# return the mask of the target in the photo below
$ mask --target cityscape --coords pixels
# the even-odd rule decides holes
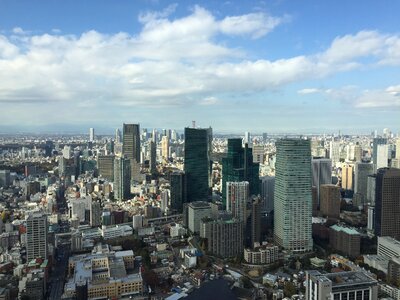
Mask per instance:
[[[214,1],[173,3],[169,1],[43,1],[43,7],[28,0],[14,1],[0,1],[0,300],[46,300],[177,299],[326,300],[400,300],[400,69],[400,37],[395,12],[400,5],[393,1],[384,6],[372,1],[345,3],[311,1],[301,4],[283,0],[263,1]]]

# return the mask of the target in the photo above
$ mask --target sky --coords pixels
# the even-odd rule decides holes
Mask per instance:
[[[341,1],[333,0],[209,1],[180,1],[144,0],[128,1],[80,0],[62,1],[0,0],[0,132],[85,132],[92,126],[97,132],[110,133],[123,123],[140,123],[142,127],[182,129],[194,121],[201,127],[213,126],[214,132],[227,133],[249,132],[300,133],[369,133],[375,129],[389,128],[397,133],[400,129],[400,20],[396,12],[400,11],[400,2],[396,0],[374,1],[367,0]]]

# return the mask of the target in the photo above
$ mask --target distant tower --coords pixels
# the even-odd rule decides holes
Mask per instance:
[[[262,201],[262,210],[265,212],[270,213],[273,211],[274,207],[274,193],[275,177],[265,176],[264,177],[260,177],[261,184],[260,193]]]
[[[120,143],[121,141],[121,134],[119,129],[118,127],[115,131],[115,141],[116,143]]]
[[[167,136],[163,136],[161,142],[161,148],[162,156],[164,159],[168,159],[170,157],[169,152],[169,140]]]
[[[34,213],[29,215],[26,221],[26,227],[27,233],[26,231],[27,245],[26,243],[27,259],[29,261],[38,258],[47,259],[48,252],[47,243],[48,245],[47,236],[48,232],[47,217],[46,215],[39,213]]]
[[[246,142],[249,146],[250,148],[252,145],[251,136],[250,132],[247,132],[246,130],[244,137],[243,143],[246,144]]]
[[[341,185],[343,189],[348,190],[353,190],[353,182],[354,166],[352,165],[346,165],[342,167],[342,180]]]
[[[388,139],[384,138],[375,137],[373,140],[372,158],[372,159],[375,166],[375,171],[380,167],[377,167],[378,148],[378,145],[385,145],[387,144],[387,140]]]
[[[357,162],[355,165],[354,187],[354,189],[355,193],[360,195],[362,204],[366,204],[367,202],[367,194],[368,180],[368,176],[373,174],[374,173],[374,169],[373,164],[369,163],[365,163]]]
[[[185,173],[181,171],[176,171],[170,175],[170,183],[171,209],[175,210],[180,213],[181,213],[183,208],[183,205],[186,201],[186,186]]]
[[[323,184],[331,184],[332,182],[332,161],[331,159],[321,158],[313,158],[312,161],[312,186],[315,186],[317,190],[317,194],[318,204],[319,206],[320,192],[320,186]]]
[[[95,140],[95,135],[94,128],[90,128],[89,131],[89,141],[92,142]]]
[[[276,171],[274,203],[274,235],[276,243],[286,249],[295,252],[303,252],[312,250],[313,244],[311,227],[312,223],[312,200],[311,187],[312,183],[311,172],[311,149],[309,140],[295,139],[282,139],[276,142]]]
[[[378,144],[377,147],[377,151],[375,165],[376,170],[379,170],[377,169],[388,167],[388,163],[389,155],[388,157],[389,149],[389,145],[385,144]]]
[[[156,171],[156,144],[152,141],[150,141],[149,144],[149,170],[151,174],[154,174]]]

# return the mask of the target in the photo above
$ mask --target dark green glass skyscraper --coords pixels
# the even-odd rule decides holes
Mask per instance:
[[[211,128],[205,129],[189,128],[185,128],[184,132],[185,136],[184,167],[186,178],[186,202],[203,201],[207,201],[210,194],[210,189],[209,185],[210,181],[211,161],[211,149],[212,133]]]
[[[222,189],[223,203],[226,208],[226,182],[235,182],[248,181],[249,183],[250,195],[258,195],[260,186],[259,179],[259,164],[253,162],[252,148],[251,150],[246,143],[244,149],[242,146],[242,139],[238,138],[228,139],[228,147],[227,156],[222,159]]]

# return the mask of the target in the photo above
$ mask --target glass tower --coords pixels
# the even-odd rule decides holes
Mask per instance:
[[[210,187],[211,163],[211,148],[212,134],[211,128],[205,129],[189,128],[185,128],[184,132],[185,136],[184,167],[186,178],[186,193],[187,195],[186,202],[203,201],[207,201],[210,194]]]
[[[312,250],[313,245],[312,236],[312,195],[311,154],[310,141],[299,139],[282,139],[276,142],[276,170],[274,200],[274,238],[276,243],[286,249],[295,252],[304,252]]]
[[[242,146],[242,139],[238,138],[228,139],[228,149],[227,156],[222,159],[222,194],[224,207],[226,207],[226,182],[237,182],[248,181],[249,185],[250,195],[258,195],[260,186],[259,177],[259,164],[253,162],[252,148],[251,150],[246,143],[244,149]]]

